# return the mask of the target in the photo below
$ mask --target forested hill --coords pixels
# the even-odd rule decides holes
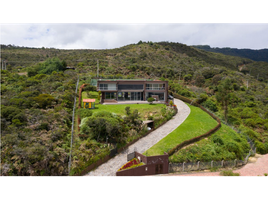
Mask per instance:
[[[193,47],[207,51],[211,52],[220,53],[227,55],[236,56],[247,58],[248,58],[255,61],[263,61],[268,62],[268,49],[262,49],[258,50],[246,49],[228,48],[229,47],[224,48],[220,48],[216,47],[217,48],[212,48],[208,45],[194,45]]]
[[[193,75],[206,68],[223,68],[233,70],[239,72],[247,73],[262,81],[268,80],[268,62],[258,62],[245,58],[234,56],[229,56],[219,53],[209,52],[196,48],[179,43],[165,42],[154,43],[152,42],[144,42],[140,41],[139,43],[127,45],[120,48],[101,50],[82,49],[72,50],[67,50],[51,48],[35,48],[19,47],[8,45],[2,45],[2,59],[7,61],[7,67],[11,68],[18,67],[23,68],[34,65],[41,61],[42,62],[49,58],[57,57],[62,60],[66,61],[67,65],[71,67],[79,67],[84,70],[83,66],[87,66],[85,70],[95,71],[96,73],[97,59],[99,60],[100,69],[100,73],[114,75],[118,74],[150,78],[158,77],[173,78],[178,78],[189,74]]]

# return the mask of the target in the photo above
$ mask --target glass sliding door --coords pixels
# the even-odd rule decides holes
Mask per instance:
[[[142,93],[140,92],[118,92],[118,100],[121,101],[140,101],[142,97]]]

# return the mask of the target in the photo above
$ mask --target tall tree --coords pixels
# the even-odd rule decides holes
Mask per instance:
[[[232,86],[231,80],[227,78],[218,86],[218,92],[216,94],[216,98],[218,102],[220,102],[224,110],[225,123],[226,121],[227,123],[228,106],[229,103],[231,98]]]

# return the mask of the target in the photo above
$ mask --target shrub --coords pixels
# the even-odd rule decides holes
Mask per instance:
[[[151,104],[154,103],[152,102],[156,100],[152,97],[150,97],[146,100]]]
[[[102,117],[113,118],[113,117],[112,113],[111,113],[107,111],[100,111],[93,113],[93,115],[91,116],[98,117]]]
[[[240,174],[239,173],[235,173],[231,170],[223,170],[225,171],[221,171],[220,174],[222,176],[240,176]]]
[[[55,98],[49,94],[40,94],[39,96],[35,97],[34,97],[31,99],[37,103],[39,108],[43,108],[43,109],[47,107],[47,106],[51,106],[52,102],[55,101]]]
[[[200,95],[196,102],[199,104],[203,103],[204,102],[208,99],[208,96],[205,94],[204,93],[200,94]]]
[[[92,111],[88,109],[79,109],[78,108],[77,113],[80,117],[81,118],[83,119],[84,118],[92,116]]]
[[[48,123],[41,123],[41,125],[37,128],[40,130],[47,130],[48,131],[49,130],[48,125]]]
[[[214,112],[217,112],[218,110],[217,105],[216,107],[216,103],[209,99],[209,100],[203,102],[202,105],[203,106]]]
[[[224,145],[224,141],[222,139],[219,135],[213,135],[212,137],[212,141],[217,144]]]
[[[257,150],[258,153],[263,154],[267,153],[265,146],[262,142],[258,141],[253,142],[255,143]]]

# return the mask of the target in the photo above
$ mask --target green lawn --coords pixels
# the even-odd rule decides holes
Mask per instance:
[[[106,105],[98,104],[95,109],[92,109],[93,112],[103,111],[103,110],[115,113],[121,115],[126,115],[125,110],[126,107],[130,107],[131,112],[132,111],[136,109],[140,112],[142,120],[145,120],[147,115],[148,116],[151,112],[154,117],[161,115],[161,109],[164,107],[166,107],[166,105],[162,104],[122,104],[110,105]]]
[[[186,104],[190,107],[191,111],[189,115],[185,121],[178,127],[172,132],[152,147],[142,154],[149,156],[160,155],[162,155],[169,150],[184,141],[203,134],[213,128],[217,125],[217,123],[212,117],[202,110],[200,108]]]
[[[96,102],[95,109],[92,109],[93,112],[104,111],[102,110],[112,112],[121,115],[126,115],[125,110],[125,108],[129,106],[131,110],[132,111],[136,109],[140,112],[142,120],[146,120],[149,114],[151,113],[153,117],[157,117],[161,115],[161,109],[166,107],[166,105],[162,104],[123,104],[107,105],[99,104],[99,100],[97,99],[98,95],[98,92],[90,92],[90,96],[89,97],[87,96],[87,92],[82,92],[82,95],[81,102],[83,102],[83,99],[86,98],[92,98],[96,99]],[[82,106],[84,105],[82,104],[81,104]]]

